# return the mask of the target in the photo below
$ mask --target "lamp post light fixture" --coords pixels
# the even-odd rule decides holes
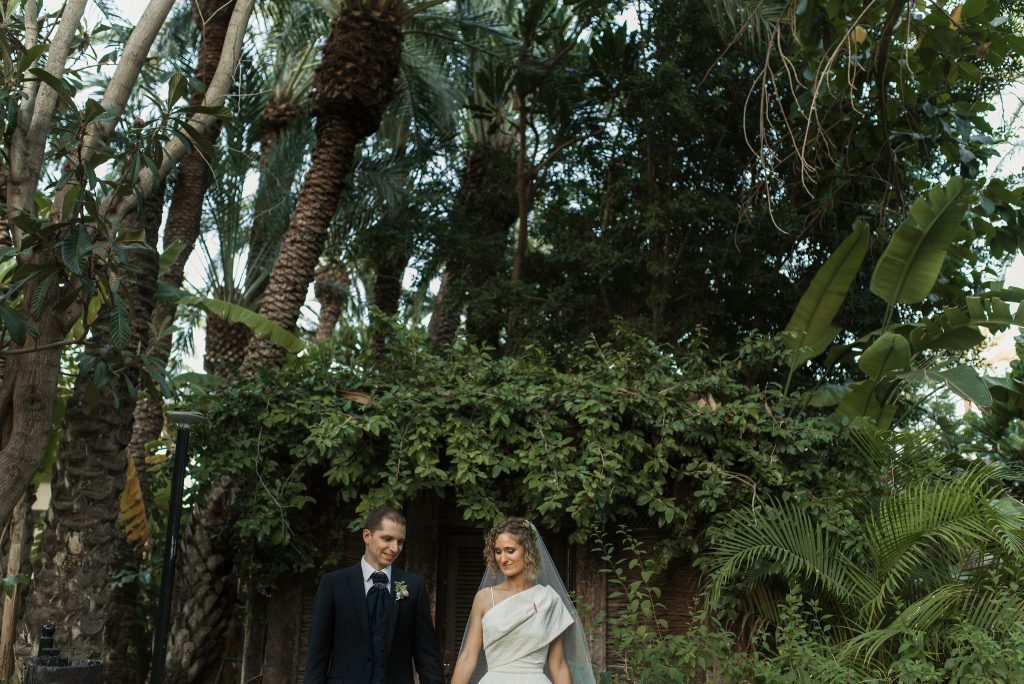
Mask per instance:
[[[163,562],[157,621],[155,628],[150,684],[163,684],[168,633],[170,625],[172,599],[183,495],[185,472],[188,459],[190,428],[204,419],[200,412],[186,411],[170,411],[166,414],[168,420],[178,426],[174,457]]]

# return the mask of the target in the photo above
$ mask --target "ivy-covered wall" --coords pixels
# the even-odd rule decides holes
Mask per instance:
[[[362,357],[343,347],[322,346],[278,371],[264,373],[215,391],[203,407],[209,418],[196,435],[195,479],[201,483],[227,473],[241,485],[231,532],[243,572],[259,584],[275,582],[284,574],[336,564],[343,537],[360,524],[363,511],[383,503],[406,503],[430,489],[453,501],[469,521],[485,525],[505,514],[526,514],[547,529],[565,531],[581,542],[592,529],[643,515],[664,528],[669,550],[698,552],[702,532],[717,513],[773,494],[808,498],[824,477],[856,481],[855,467],[837,441],[837,426],[807,408],[801,395],[784,396],[778,382],[778,349],[769,341],[751,337],[732,358],[713,358],[698,341],[684,348],[666,348],[622,333],[609,344],[588,346],[570,358],[553,358],[535,349],[502,359],[466,346],[440,356],[415,340],[396,340],[387,356]]]

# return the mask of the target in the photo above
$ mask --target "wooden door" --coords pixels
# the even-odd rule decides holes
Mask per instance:
[[[444,549],[440,555],[443,568],[439,568],[437,625],[441,647],[441,660],[447,678],[451,675],[468,621],[475,595],[485,571],[485,564],[482,554],[483,532],[443,534]]]

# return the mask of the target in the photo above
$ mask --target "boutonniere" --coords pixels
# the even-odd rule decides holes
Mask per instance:
[[[396,603],[401,600],[409,597],[409,592],[406,581],[397,581],[394,583],[395,599]]]

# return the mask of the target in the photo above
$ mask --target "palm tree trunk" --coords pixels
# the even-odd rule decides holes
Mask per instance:
[[[316,265],[326,241],[328,228],[344,188],[356,146],[361,139],[344,120],[338,117],[327,117],[316,124],[317,142],[312,152],[311,166],[304,179],[295,211],[272,269],[259,312],[289,330],[294,327],[314,274]],[[246,352],[246,365],[275,365],[283,361],[284,354],[281,348],[262,337],[253,336]]]
[[[29,594],[25,621],[31,631],[47,621],[57,625],[58,633],[70,638],[65,649],[69,655],[104,658],[107,677],[112,681],[126,682],[139,681],[143,663],[131,662],[125,638],[143,630],[134,617],[134,602],[116,600],[110,578],[133,555],[117,523],[120,495],[124,487],[125,449],[130,435],[134,403],[121,385],[118,397],[111,386],[96,389],[90,376],[80,375],[65,414],[65,431],[58,453],[52,484],[52,497],[37,568]],[[148,318],[154,304],[157,272],[156,243],[162,216],[162,193],[158,193],[145,203],[142,215],[130,217],[143,229],[149,249],[132,250],[128,257],[137,277],[122,285],[125,300],[137,304],[130,328],[134,344],[144,347],[149,340]],[[110,345],[110,308],[105,306],[92,329],[92,340],[99,346]],[[137,384],[142,368],[132,363],[123,374],[124,381]]]
[[[240,367],[244,357],[245,350],[251,337],[251,329],[240,323],[230,323],[210,313],[207,317],[206,330],[206,342],[203,360],[204,370],[208,373],[217,375],[224,381],[232,379]]]
[[[190,684],[207,680],[218,671],[223,651],[224,637],[236,609],[232,557],[228,542],[222,536],[230,518],[233,493],[230,478],[224,477],[213,484],[200,505],[194,508],[183,535],[175,582],[175,621],[169,634],[165,680],[169,684]]]
[[[317,72],[315,101],[317,110],[316,140],[309,169],[303,181],[297,205],[271,273],[260,312],[286,329],[292,329],[295,325],[326,241],[329,225],[346,184],[356,147],[364,138],[378,129],[383,113],[393,96],[395,79],[398,73],[402,43],[400,2],[382,2],[380,8],[343,9],[335,20],[323,49],[322,60]],[[249,367],[280,364],[284,357],[283,349],[261,337],[253,337],[247,350],[245,365]]]
[[[332,336],[341,312],[349,293],[350,283],[350,278],[347,270],[342,264],[324,266],[317,269],[315,284],[315,293],[320,305],[320,310],[317,330],[315,339],[319,342],[328,339]]]
[[[288,329],[294,327],[326,240],[328,227],[344,188],[357,143],[376,130],[393,93],[393,81],[397,75],[402,41],[400,2],[386,2],[382,11],[343,9],[332,26],[317,75],[317,111],[316,142],[293,215],[271,272],[259,312]],[[223,533],[228,524],[233,483],[224,478],[196,508],[182,538],[182,564],[178,576],[176,594],[189,597],[177,612],[169,649],[168,682],[193,682],[213,666],[235,602],[228,543]],[[243,370],[284,361],[280,348],[254,335],[247,347]]]
[[[466,334],[473,341],[486,343],[498,348],[502,328],[508,313],[506,272],[509,261],[509,229],[518,214],[515,185],[515,164],[507,148],[482,144],[471,149],[460,177],[460,186],[452,212],[453,239],[448,257],[449,287],[445,294],[449,301],[443,303],[442,316],[455,316],[461,314],[461,303],[466,307]]]
[[[445,270],[431,311],[431,316],[428,326],[428,339],[435,344],[444,347],[450,346],[454,341],[461,319],[463,300],[457,288],[452,285],[452,274],[450,270]]]
[[[371,340],[372,347],[376,353],[383,353],[386,349],[389,333],[398,312],[402,291],[402,280],[410,258],[404,254],[387,259],[383,259],[376,264],[376,271],[373,289],[374,300],[373,304],[380,313],[371,322],[372,329]]]

